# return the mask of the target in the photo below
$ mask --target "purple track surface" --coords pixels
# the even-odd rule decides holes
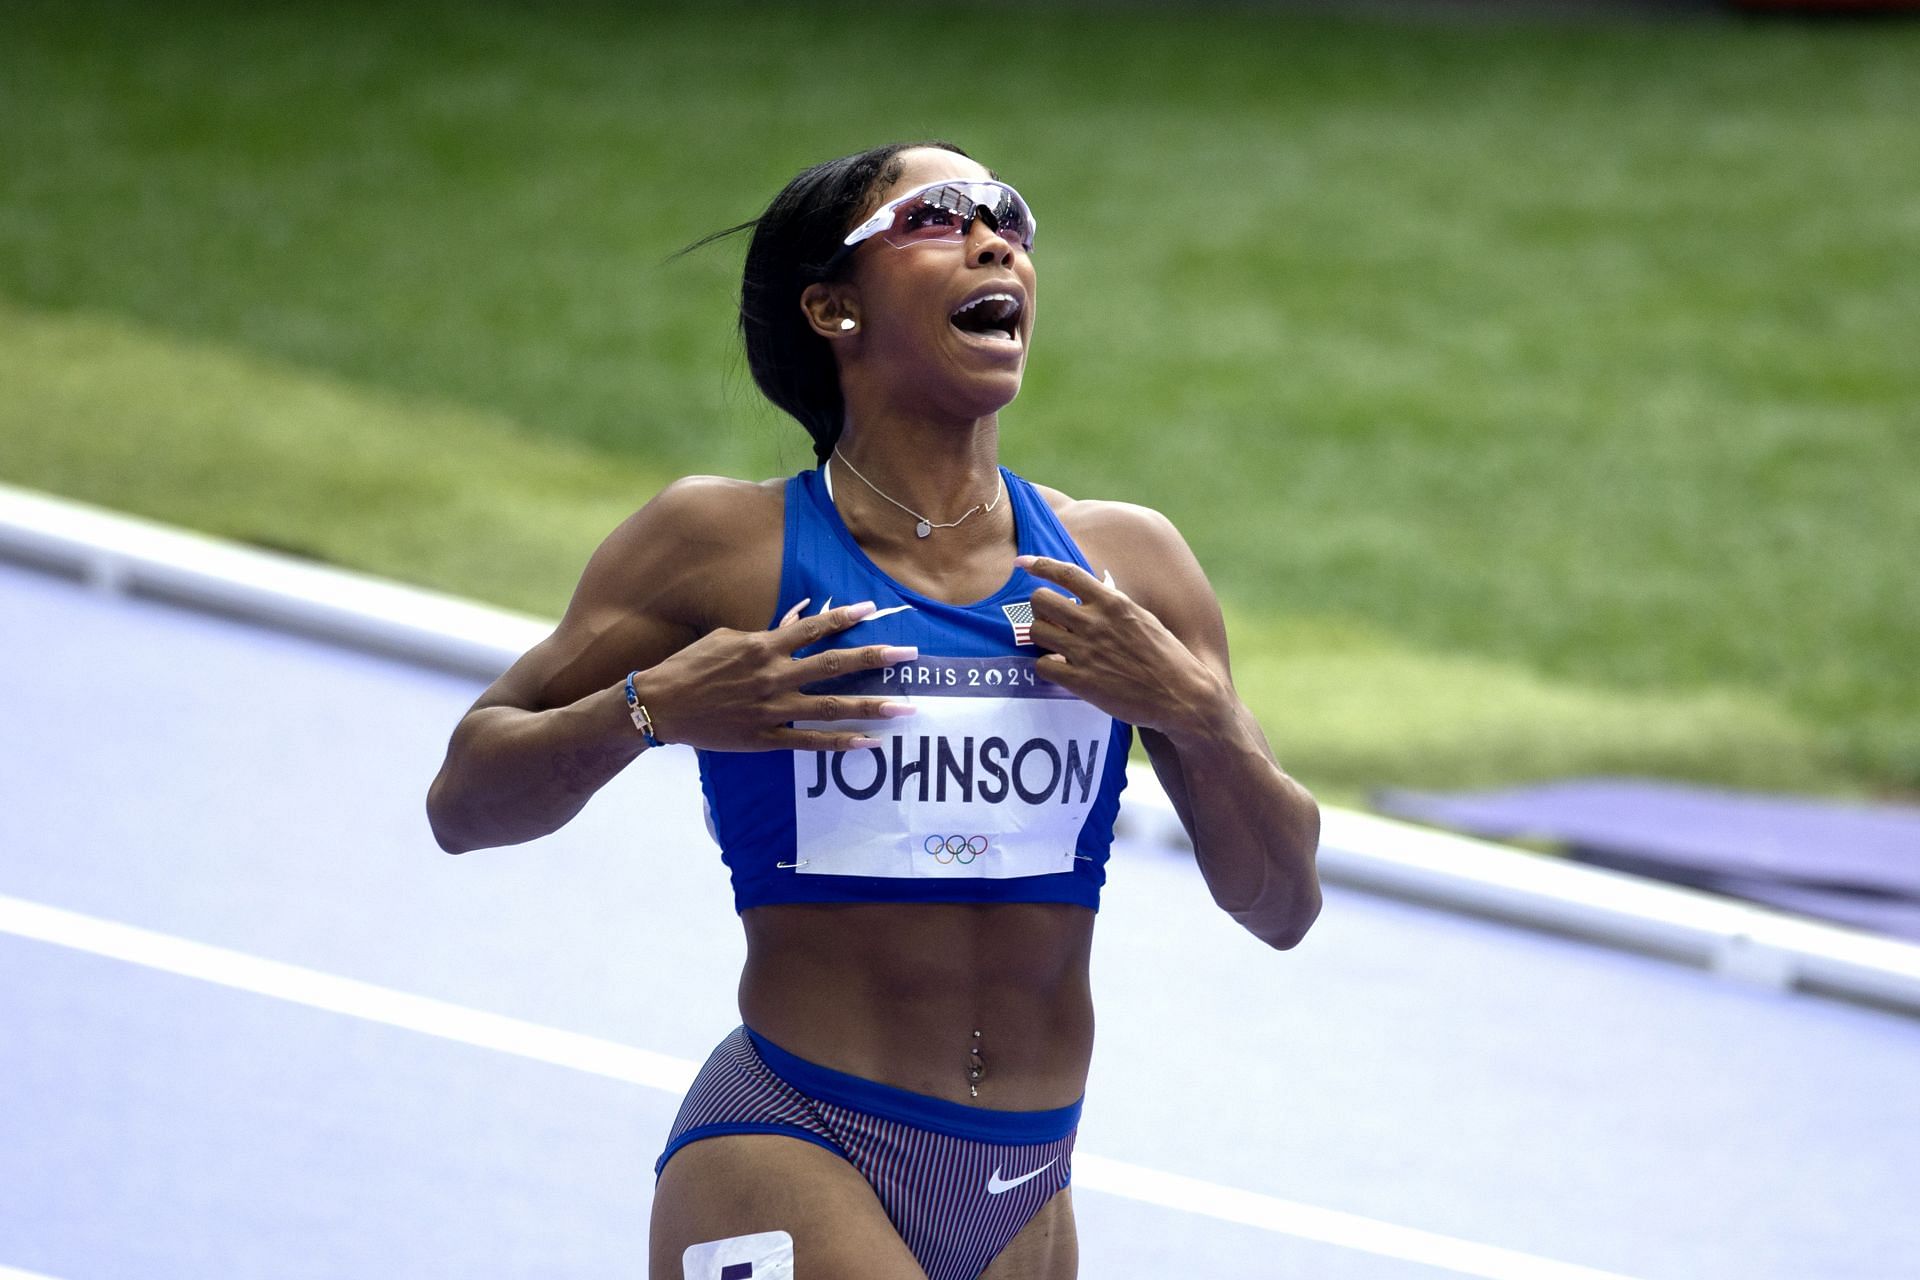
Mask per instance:
[[[1118,848],[1094,957],[1101,1026],[1079,1150],[1303,1203],[1636,1276],[1690,1280],[1913,1276],[1920,1253],[1920,1023],[1876,1010],[1738,986],[1648,958],[1338,890],[1303,946],[1275,954],[1244,935],[1211,905],[1188,860],[1156,848]],[[743,947],[683,751],[649,754],[556,836],[519,848],[447,858],[428,839],[420,799],[473,682],[169,607],[110,597],[0,564],[0,894],[697,1061],[736,1023],[732,992]],[[642,1273],[653,1160],[679,1100],[670,1094],[0,931],[0,1264],[66,1280],[191,1277],[637,1277]],[[1076,1196],[1088,1280],[1177,1275],[1396,1280],[1444,1270],[1081,1188]]]
[[[1920,807],[1858,804],[1749,793],[1653,781],[1600,779],[1553,783],[1508,790],[1460,794],[1389,791],[1376,798],[1378,808],[1398,816],[1496,839],[1528,838],[1553,842],[1583,861],[1741,897],[1909,939],[1920,940]]]

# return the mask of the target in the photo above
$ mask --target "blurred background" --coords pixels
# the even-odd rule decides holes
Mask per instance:
[[[904,15],[836,5],[10,3],[0,69],[0,479],[550,616],[602,535],[673,476],[695,471],[761,478],[810,463],[801,429],[758,401],[732,330],[740,241],[667,261],[677,247],[753,215],[798,168],[890,138],[950,137],[1023,189],[1039,214],[1042,321],[1025,391],[1002,417],[1006,461],[1044,484],[1160,507],[1186,532],[1228,609],[1240,685],[1290,769],[1336,801],[1386,786],[1463,787],[1581,774],[1631,774],[1815,793],[1908,798],[1920,789],[1920,594],[1911,587],[1920,455],[1920,27],[1757,4],[976,5]]]

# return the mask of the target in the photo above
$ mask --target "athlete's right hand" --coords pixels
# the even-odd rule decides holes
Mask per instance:
[[[793,728],[795,721],[872,721],[913,715],[913,705],[882,698],[805,694],[803,686],[853,672],[881,668],[919,657],[917,647],[877,645],[830,649],[796,660],[795,652],[850,628],[875,610],[871,600],[804,617],[798,616],[803,600],[776,629],[754,633],[720,627],[635,677],[635,687],[661,741],[712,750],[749,751],[785,749],[838,751],[879,744],[861,732]]]

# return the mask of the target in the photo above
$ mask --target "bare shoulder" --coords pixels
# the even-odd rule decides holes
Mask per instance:
[[[1035,485],[1097,575],[1110,575],[1114,584],[1191,646],[1225,662],[1225,639],[1218,601],[1204,572],[1182,534],[1168,517],[1151,507],[1123,501],[1076,499],[1054,488]]]
[[[718,625],[759,627],[761,607],[770,608],[777,589],[784,521],[784,480],[756,482],[698,474],[671,482],[610,534],[595,553],[584,574],[575,606],[630,608],[671,619],[699,633]]]
[[[1061,522],[1096,571],[1112,569],[1117,576],[1122,565],[1139,574],[1183,571],[1194,559],[1183,536],[1168,517],[1152,507],[1124,501],[1075,498],[1049,486],[1033,486]]]
[[[754,483],[713,476],[693,476],[669,484],[610,533],[591,556],[556,631],[520,659],[482,697],[477,706],[503,704],[538,710],[567,704],[618,679],[626,671],[655,664],[717,627],[754,631],[764,627],[777,598],[784,522],[781,482]]]
[[[698,543],[725,543],[751,537],[766,526],[779,526],[784,511],[784,479],[755,482],[714,475],[696,475],[680,478],[667,485],[616,531],[635,529],[656,536],[663,534]]]

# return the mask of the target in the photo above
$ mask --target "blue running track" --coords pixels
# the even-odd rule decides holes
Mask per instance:
[[[473,681],[0,565],[0,1269],[77,1280],[255,1277],[643,1277],[652,1161],[677,1105],[673,1084],[730,1029],[741,940],[683,750],[648,755],[552,839],[450,859],[429,838],[421,798]],[[1335,889],[1319,925],[1296,952],[1270,953],[1212,908],[1187,858],[1153,846],[1119,848],[1094,956],[1102,1022],[1075,1175],[1087,1280],[1165,1277],[1637,1276],[1653,1280],[1828,1280],[1920,1276],[1920,1021],[1863,1007],[1735,986],[1674,964]]]

